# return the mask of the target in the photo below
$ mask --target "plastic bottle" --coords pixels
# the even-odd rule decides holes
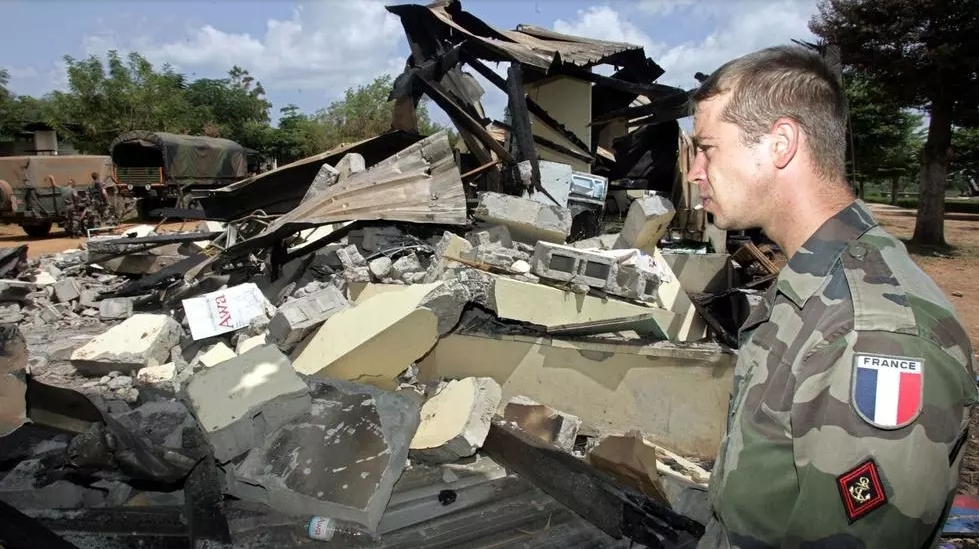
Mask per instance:
[[[315,516],[305,523],[305,529],[309,539],[320,541],[329,541],[340,542],[355,541],[370,542],[377,541],[381,538],[362,525],[353,522],[327,517]],[[350,546],[345,544],[344,548]]]

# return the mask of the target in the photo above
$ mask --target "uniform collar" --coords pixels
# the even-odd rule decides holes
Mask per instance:
[[[855,200],[821,225],[817,230],[790,259],[779,275],[776,290],[794,302],[796,306],[801,308],[823,283],[826,277],[841,255],[850,243],[878,224],[874,217],[862,200]]]

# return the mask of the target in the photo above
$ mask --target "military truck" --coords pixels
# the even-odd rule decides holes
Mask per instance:
[[[141,217],[148,218],[152,210],[168,206],[189,207],[189,192],[196,189],[221,187],[247,177],[246,148],[229,139],[137,130],[121,134],[109,145],[115,176],[121,196],[137,198],[137,208]]]
[[[28,236],[41,237],[48,235],[56,222],[63,227],[70,221],[67,216],[70,212],[70,201],[64,192],[72,179],[75,183],[74,191],[86,193],[92,185],[91,173],[97,173],[103,182],[112,175],[111,157],[94,155],[69,155],[39,156],[33,155],[0,157],[0,222],[20,225]]]

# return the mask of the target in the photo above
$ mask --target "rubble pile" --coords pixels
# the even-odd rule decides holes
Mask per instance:
[[[711,446],[724,418],[721,404],[689,396],[726,386],[731,353],[716,345],[673,266],[696,258],[665,254],[658,248],[675,211],[668,199],[654,194],[635,200],[620,233],[569,242],[571,210],[531,199],[486,191],[479,194],[471,215],[461,226],[357,219],[302,229],[283,240],[286,253],[260,241],[277,226],[202,223],[197,231],[169,233],[145,228],[128,234],[103,236],[80,247],[32,262],[16,279],[0,280],[6,323],[18,323],[37,359],[23,369],[31,382],[75,389],[98,410],[81,423],[33,405],[24,420],[69,431],[71,437],[40,440],[0,482],[0,499],[20,508],[108,507],[187,498],[186,489],[135,488],[132,477],[195,471],[195,460],[208,455],[216,491],[286,516],[326,516],[380,535],[401,479],[414,468],[442,468],[445,483],[454,484],[461,474],[447,467],[509,454],[482,448],[493,432],[520,431],[518,439],[606,470],[667,508],[705,487]],[[101,488],[67,479],[97,475],[98,467],[116,472]],[[445,513],[433,509],[398,521],[402,528]],[[128,431],[129,458],[110,442]],[[333,185],[308,200],[330,201]],[[54,339],[70,342],[51,352]]]

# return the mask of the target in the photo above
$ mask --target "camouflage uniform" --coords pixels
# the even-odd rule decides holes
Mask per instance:
[[[918,548],[935,546],[957,486],[962,447],[967,436],[970,410],[977,398],[973,351],[967,335],[941,290],[912,261],[902,243],[880,228],[862,202],[856,201],[826,222],[789,261],[778,280],[742,327],[726,434],[718,454],[709,489],[712,518],[697,548],[734,547]]]

